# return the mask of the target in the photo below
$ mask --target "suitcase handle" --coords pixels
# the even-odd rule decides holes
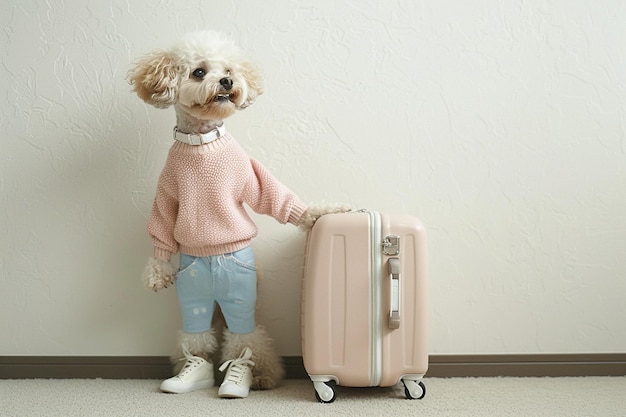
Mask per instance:
[[[389,316],[388,327],[393,330],[400,328],[400,262],[398,258],[389,258],[388,262],[390,281],[390,312]]]

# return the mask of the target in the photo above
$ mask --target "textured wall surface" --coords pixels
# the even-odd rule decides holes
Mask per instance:
[[[434,353],[626,352],[626,251],[626,83],[626,4],[622,0],[586,1],[414,1],[200,1],[4,0],[0,5],[0,329],[0,355],[168,355],[180,322],[173,288],[156,294],[143,289],[138,279],[152,248],[144,228],[161,167],[171,140],[174,111],[150,108],[132,94],[124,76],[135,58],[152,49],[168,46],[185,31],[210,27],[231,34],[263,68],[267,91],[251,108],[232,117],[227,126],[243,146],[307,202],[346,202],[358,207],[410,213],[421,218],[429,231],[431,287],[430,350]],[[304,236],[293,227],[256,215],[261,232],[254,245],[265,274],[261,289],[262,317],[283,355],[300,354],[299,307]]]

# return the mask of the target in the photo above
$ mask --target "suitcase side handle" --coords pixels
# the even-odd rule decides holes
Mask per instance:
[[[393,330],[400,328],[400,262],[398,258],[388,258],[388,265],[390,281],[390,312],[389,316],[388,327]]]

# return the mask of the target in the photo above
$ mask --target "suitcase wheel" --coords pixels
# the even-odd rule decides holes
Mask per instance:
[[[335,401],[336,397],[336,384],[333,380],[325,382],[314,382],[315,394],[318,401],[322,403],[331,403]]]
[[[407,399],[421,399],[425,397],[426,391],[426,387],[422,381],[406,380],[402,380],[405,388],[405,395]]]

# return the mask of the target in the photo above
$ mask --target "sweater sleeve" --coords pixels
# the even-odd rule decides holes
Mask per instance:
[[[178,201],[176,197],[167,186],[167,177],[164,172],[160,177],[156,195],[147,227],[149,235],[153,241],[154,251],[154,257],[168,262],[172,255],[178,252],[178,244],[174,237],[174,230],[178,209]]]
[[[301,201],[295,193],[290,190],[273,176],[262,164],[253,158],[250,159],[253,173],[247,185],[244,200],[254,211],[260,214],[270,215],[282,224],[289,222],[295,225],[307,208],[306,204]]]

